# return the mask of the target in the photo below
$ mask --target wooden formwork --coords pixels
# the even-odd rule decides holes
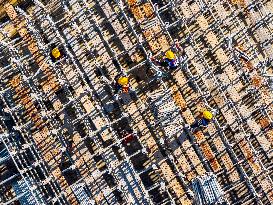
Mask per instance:
[[[225,55],[225,53],[222,48],[218,49],[217,49],[216,53],[217,59],[218,57],[220,64],[224,64],[229,62],[229,57]],[[236,85],[238,86],[234,88],[236,89],[230,89],[229,97],[230,95],[235,101],[239,101],[242,97],[236,92],[239,92],[242,87],[241,83]],[[218,45],[217,38],[211,30],[207,35],[207,40],[208,38],[210,44],[214,47],[214,46]],[[197,20],[201,29],[205,30],[207,29],[209,24],[207,23],[205,18],[200,15],[198,16]],[[233,68],[234,67],[229,67],[226,71],[226,75],[231,79],[229,80],[234,80],[239,77],[238,76]],[[189,7],[185,6],[189,9],[185,9],[182,11],[188,11],[188,16],[189,18],[191,14],[192,13],[188,10],[190,9],[195,12],[200,11],[197,4],[191,4],[191,6]],[[259,76],[255,75],[252,79],[253,85],[256,86],[260,86],[261,84],[261,79]],[[181,95],[180,97],[177,93],[174,95],[177,100],[177,104],[183,109],[185,109],[185,108],[182,103],[182,106],[181,103]],[[228,156],[228,160],[226,159],[227,155],[224,155],[224,160],[227,164],[227,165],[232,163],[232,161]],[[222,103],[218,105],[222,107],[225,103],[224,101],[220,101],[219,97],[216,102]],[[223,147],[223,145],[219,138],[218,139],[218,143],[221,143],[217,146]],[[264,120],[261,121],[264,122],[264,126],[268,125],[268,121]],[[251,67],[253,70],[253,66],[250,65],[250,62],[247,62],[247,67]],[[206,85],[211,87],[212,82]],[[173,88],[174,92],[176,92],[177,88]],[[136,5],[136,3],[133,3],[134,8]],[[190,117],[186,116],[184,117],[187,119]],[[219,164],[215,166],[219,168]],[[238,180],[238,174],[237,172],[237,177],[236,177]],[[214,87],[209,88],[212,90],[213,88]],[[248,111],[242,111],[244,113]],[[231,170],[232,167],[229,166]],[[209,153],[212,153],[211,150]],[[227,118],[228,120],[228,116],[226,116]],[[208,153],[206,150],[205,152]],[[230,115],[232,115],[231,112]],[[234,117],[233,120],[235,120]],[[231,121],[230,124],[232,124]],[[265,137],[264,140],[266,140]],[[202,69],[201,72],[202,74]]]
[[[38,111],[33,104],[33,100],[27,93],[23,93],[22,90],[26,89],[21,84],[22,80],[20,76],[15,76],[10,82],[10,86],[14,89],[15,93],[20,93],[18,94],[20,104],[24,106],[29,116],[29,120],[31,119],[34,123],[35,129],[38,130],[33,136],[34,141],[41,151],[44,150],[50,150],[42,154],[44,159],[50,166],[55,168],[51,173],[57,180],[65,193],[72,204],[75,204],[76,200],[71,194],[71,189],[68,188],[68,185],[61,173],[61,171],[56,165],[60,160],[60,152],[54,143],[55,141],[51,136],[49,132],[48,127],[45,126],[45,122],[43,122],[40,115]],[[33,54],[34,58],[41,69],[45,74],[49,72],[50,69],[46,62],[43,61],[45,58],[39,51],[34,38],[29,34],[26,28],[25,21],[19,18],[17,13],[14,8],[11,4],[5,4],[5,11],[12,21],[18,32],[28,46],[29,51]],[[56,91],[59,87],[58,82],[54,76],[50,76],[49,80],[42,86],[43,92],[52,92]],[[28,110],[32,110],[29,113]]]
[[[82,55],[82,51],[81,53],[80,51],[76,53],[77,57],[79,56],[81,58],[80,62],[82,62],[86,67],[88,75],[92,81],[95,89],[100,92],[102,90],[101,83],[102,85],[102,80],[97,77],[99,76],[96,76],[90,61]],[[104,119],[98,116],[92,116],[92,120],[97,128],[100,129],[107,124],[107,119]],[[103,46],[99,51],[105,55],[101,58],[96,60],[97,63],[105,64],[109,64],[109,61],[111,58]],[[106,130],[101,133],[101,136],[104,142],[106,142],[110,140],[113,140],[113,135]],[[109,73],[111,78],[114,78],[118,73],[118,72],[114,67],[113,65],[110,65],[107,70]],[[99,97],[103,98],[102,102],[104,103],[108,103],[113,100],[107,95],[103,95],[106,93],[104,91],[103,93],[99,93]],[[93,43],[97,46],[102,46],[103,42],[102,41],[107,39],[99,39],[102,37],[98,37]],[[95,196],[96,200],[98,200],[98,203],[103,203],[103,192],[101,192],[100,195],[102,197]],[[144,196],[142,196],[137,188],[134,188],[134,193],[139,199]],[[83,90],[79,84],[76,89],[77,95],[80,94]],[[80,169],[84,176],[88,176],[86,175],[90,174],[85,172],[85,169],[81,168]],[[73,37],[76,37],[81,34],[77,32],[74,32]],[[120,164],[116,161],[111,161],[111,164]],[[71,32],[69,27],[66,31],[72,34],[72,29]],[[110,5],[104,4],[104,7],[108,8],[109,6]],[[117,27],[120,25],[117,21],[116,23]],[[94,109],[90,109],[91,113],[95,108],[92,108]],[[80,11],[74,10],[75,12],[79,12]],[[109,15],[106,11],[106,16]],[[110,20],[114,20],[111,17]],[[78,145],[74,147],[76,149]],[[87,160],[87,157],[84,159]],[[86,88],[85,86],[85,90],[86,92]],[[81,149],[82,151],[85,149]],[[98,180],[100,179],[96,179],[94,180]],[[80,140],[79,137],[78,140]],[[88,23],[87,21],[86,24]]]
[[[220,45],[223,37],[211,27],[215,20],[203,12],[198,3],[183,1],[179,8],[184,17],[195,20],[186,22],[188,26],[186,33],[193,32],[195,38],[203,37],[209,47],[213,48],[213,56],[219,64],[223,66],[222,72],[214,79],[209,75],[207,66],[214,66],[214,63],[205,65],[203,59],[199,54],[206,50],[201,42],[197,41],[195,45],[191,44],[184,46],[184,50],[190,60],[190,71],[196,75],[206,95],[206,99],[210,98],[209,102],[220,111],[216,116],[221,115],[221,119],[235,133],[242,124],[254,135],[258,143],[254,146],[247,139],[245,133],[233,136],[236,144],[242,154],[243,160],[238,162],[233,157],[228,149],[236,149],[227,145],[222,135],[223,131],[211,123],[207,129],[193,133],[194,143],[186,137],[182,140],[176,136],[171,136],[174,140],[171,152],[176,159],[175,164],[188,182],[210,170],[221,176],[223,172],[231,182],[240,183],[241,178],[239,168],[247,169],[243,165],[247,162],[252,172],[251,177],[256,176],[263,192],[268,194],[268,198],[272,200],[271,181],[263,171],[263,164],[253,150],[257,149],[269,152],[273,142],[270,118],[273,113],[264,114],[260,117],[254,117],[255,108],[244,104],[242,99],[250,93],[244,89],[248,86],[259,91],[261,97],[256,102],[272,108],[272,93],[265,84],[265,80],[262,75],[254,66],[260,61],[255,57],[248,61],[243,58],[239,59],[242,66],[243,72],[250,73],[250,84],[246,85],[240,79],[241,75],[237,67],[230,63],[231,57],[228,50]],[[144,60],[145,56],[140,56],[132,39],[122,31],[130,26],[119,19],[119,15],[125,10],[123,5],[111,2],[73,1],[70,12],[66,13],[66,17],[75,24],[67,26],[63,34],[71,39],[73,55],[83,67],[91,81],[92,91],[86,81],[81,79],[81,70],[77,70],[75,66],[62,62],[61,69],[67,81],[73,84],[74,96],[77,100],[77,107],[81,107],[82,116],[89,116],[97,129],[99,130],[108,125],[109,119],[96,111],[99,107],[98,102],[94,101],[92,93],[96,93],[102,106],[115,102],[104,89],[108,86],[95,74],[94,69],[98,64],[104,66],[110,77],[110,81],[119,73],[131,68],[131,64],[126,62],[125,54],[136,64]],[[132,79],[132,87],[137,90],[138,99],[134,100],[128,95],[123,95],[119,108],[129,116],[131,122],[127,125],[136,130],[140,130],[139,140],[148,151],[147,155],[151,159],[145,165],[145,170],[154,164],[158,164],[160,176],[168,183],[168,189],[177,199],[176,203],[187,204],[193,204],[187,196],[185,187],[177,177],[177,173],[173,169],[162,154],[156,137],[165,138],[164,133],[158,127],[152,128],[151,124],[155,122],[152,112],[146,108],[147,93],[143,93],[141,89],[146,82],[138,82]],[[169,49],[172,45],[171,41],[158,18],[151,2],[126,1],[129,11],[133,16],[135,20],[129,19],[133,27],[140,27],[140,36],[148,46],[147,50],[157,55]],[[54,139],[50,135],[50,128],[46,127],[38,110],[34,105],[30,96],[30,90],[23,85],[21,77],[17,75],[9,82],[15,93],[16,103],[21,104],[26,111],[26,119],[34,121],[35,127],[42,129],[32,136],[44,154],[45,161],[52,166],[59,162],[61,153],[59,148],[53,143]],[[166,80],[166,85],[170,88],[173,101],[180,110],[181,116],[186,123],[190,124],[194,122],[198,114],[208,108],[204,103],[202,94],[190,87],[188,77],[182,68],[172,73],[170,79]],[[99,181],[106,186],[97,170],[100,169],[86,147],[79,133],[75,132],[72,136],[74,153],[70,153],[77,169],[89,186]],[[28,48],[40,64],[46,59],[40,54],[34,38],[29,35],[25,26],[25,22],[20,20],[12,6],[6,5],[7,12],[24,41],[28,42]],[[42,91],[52,93],[52,99],[57,96],[53,93],[61,88],[56,77],[46,62],[43,66],[43,73],[49,78],[42,85]],[[93,13],[83,16],[80,12],[88,13],[94,5],[101,8],[102,14],[94,17],[102,31],[92,31],[93,40],[79,40],[84,35],[92,35],[88,28],[93,29],[88,19],[92,17]],[[232,27],[233,23],[230,13],[222,2],[216,2],[213,6],[220,19],[230,28],[233,33],[238,31]],[[247,1],[229,1],[248,14],[246,21],[249,25],[255,22],[250,9],[246,9]],[[94,186],[90,189],[96,193],[93,197],[97,203],[105,203],[105,193],[112,191],[107,187],[105,192]],[[53,173],[65,191],[70,196],[71,191],[60,170],[56,169]],[[60,119],[64,122],[63,105],[60,100],[54,100],[53,104],[54,112],[60,115]],[[117,143],[111,130],[107,129],[100,133],[103,142],[112,141]],[[91,60],[84,55],[94,49],[99,50],[98,55]],[[240,45],[236,47],[246,54],[251,56],[250,49]],[[111,162],[103,162],[104,165],[117,167],[119,163],[116,159]],[[112,59],[121,64],[124,68],[113,65]],[[71,204],[77,204],[75,197],[69,197]],[[241,123],[237,118],[248,118],[247,122]],[[235,104],[231,109],[228,104],[226,98]],[[96,177],[91,177],[89,169],[96,174]],[[104,148],[95,153],[107,152]],[[136,188],[136,195],[141,195],[140,191]],[[104,25],[111,23],[111,29]],[[154,132],[158,132],[158,136],[154,136]],[[85,19],[83,24],[79,19]],[[258,32],[265,32],[262,28]],[[180,132],[185,136],[184,130]],[[177,139],[181,144],[176,144]],[[134,72],[141,72],[140,69]],[[210,166],[206,166],[207,161]],[[219,84],[223,85],[220,89]]]
[[[236,102],[239,102],[242,98],[243,96],[239,94],[240,91],[242,87],[241,84],[238,83],[234,85],[234,88],[230,88],[229,96]],[[231,81],[238,79],[238,75],[236,71],[230,65],[225,71],[227,76],[229,77]],[[208,37],[207,38],[212,47],[218,45],[217,39],[215,35],[214,35],[212,31],[211,31],[207,33]],[[224,64],[228,62],[228,58],[223,51],[220,51],[221,55],[218,55],[217,51],[219,50],[219,49],[215,52],[219,60],[222,64]],[[258,76],[254,74],[252,78],[252,80],[253,86],[260,86],[261,80],[262,79]],[[200,17],[200,14],[199,17],[199,22],[198,22],[201,28],[203,27],[205,30],[205,26],[209,24],[204,23],[204,18]],[[208,87],[212,92],[213,90],[213,83],[210,83]],[[230,114],[227,114],[226,117],[228,121],[230,125],[230,121],[229,118],[231,119],[231,115],[230,117],[227,116]],[[190,10],[197,12],[199,10],[195,9],[198,7],[195,7]],[[263,140],[267,141],[265,144],[269,144],[265,137],[263,135]],[[242,114],[246,113],[250,111],[243,111],[243,109],[240,110],[242,110]],[[219,108],[223,106],[223,103],[219,104]],[[253,130],[258,129],[253,127],[252,127],[253,131],[256,132]],[[257,161],[255,166],[259,166]],[[222,101],[217,100],[216,102],[220,102]],[[202,74],[202,69],[200,74]],[[193,6],[194,4],[190,5]],[[248,64],[249,66],[249,61]]]

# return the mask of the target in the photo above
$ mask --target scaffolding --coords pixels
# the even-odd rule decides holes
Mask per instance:
[[[0,176],[0,204],[43,204],[193,204],[197,197],[191,184],[197,184],[196,179],[208,172],[214,173],[213,183],[221,193],[221,200],[229,204],[273,204],[272,182],[273,90],[272,50],[273,2],[263,0],[253,1],[208,0],[164,1],[139,0],[117,1],[78,0],[68,1],[23,0],[14,5],[6,1],[1,8],[5,13],[0,18],[0,166],[2,172]],[[208,128],[191,133],[185,124],[192,124],[199,113],[209,109],[215,116]],[[169,48],[175,51],[179,67],[171,72],[153,63],[151,57],[160,59]],[[115,76],[123,74],[130,78],[131,92],[114,95]],[[58,61],[49,56],[52,49],[58,47],[62,52],[62,56]]]
[[[195,203],[199,205],[206,204],[226,204],[223,200],[223,194],[220,187],[218,183],[217,184],[216,176],[212,174],[209,174],[204,176],[198,177],[194,180],[193,179],[192,185],[195,195],[195,199],[196,199]]]

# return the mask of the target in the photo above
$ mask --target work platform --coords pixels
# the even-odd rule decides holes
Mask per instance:
[[[217,194],[221,200],[214,203],[234,205],[273,204],[273,148],[273,0],[176,0],[172,1],[138,0],[26,0],[16,1],[0,0],[0,194],[0,204],[95,204],[99,205],[120,204],[142,205],[157,204],[209,204],[208,194],[195,198],[200,195],[198,186],[217,187]],[[161,59],[169,49],[173,49],[180,63],[176,70],[170,71],[154,64],[150,57]],[[186,125],[193,123],[198,115],[206,109],[214,113],[214,118],[207,128],[191,133]],[[121,73],[129,77],[131,88],[129,93],[116,94],[113,88],[115,77]],[[64,53],[60,59],[54,60],[50,54],[56,46]],[[202,182],[208,172],[214,175],[210,186]],[[194,189],[198,194],[193,194]]]

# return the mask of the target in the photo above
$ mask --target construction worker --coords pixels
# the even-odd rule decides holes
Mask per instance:
[[[151,60],[163,67],[169,68],[171,70],[175,70],[178,66],[178,62],[176,57],[173,51],[172,50],[168,50],[165,54],[165,56],[162,61],[159,61],[152,57]]]
[[[54,61],[58,61],[64,54],[64,52],[62,51],[63,50],[57,47],[54,47],[51,51],[50,55],[52,60]]]
[[[208,112],[207,110],[203,112],[202,115],[197,118],[195,122],[191,125],[190,126],[191,131],[193,131],[197,128],[206,128],[209,124],[211,121],[213,117],[213,115],[209,110]]]
[[[115,89],[116,87],[115,91],[118,92],[128,93],[129,91],[129,86],[130,88],[129,82],[129,78],[126,76],[122,75],[118,75],[117,77],[116,75],[115,82]]]

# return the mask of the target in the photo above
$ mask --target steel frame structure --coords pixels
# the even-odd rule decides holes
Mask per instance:
[[[185,140],[180,135],[185,135],[201,165],[197,165],[190,162],[188,166],[198,175],[197,167],[202,165],[204,172],[215,172],[218,181],[223,180],[224,167],[217,169],[212,166],[209,154],[219,161],[225,152],[236,171],[240,177],[233,187],[219,183],[224,192],[224,196],[241,185],[247,189],[247,196],[240,199],[239,203],[247,203],[269,204],[273,203],[272,194],[268,188],[273,186],[270,149],[263,143],[268,142],[272,150],[272,142],[269,134],[273,127],[272,89],[272,76],[269,72],[272,65],[272,16],[262,0],[252,2],[246,0],[246,8],[233,4],[229,1],[206,0],[190,1],[160,1],[160,5],[155,4],[150,0],[140,2],[136,1],[132,4],[128,1],[101,1],[81,0],[50,2],[35,0],[31,14],[18,7],[7,4],[5,8],[10,20],[0,26],[2,29],[11,22],[19,32],[20,37],[11,37],[1,29],[0,33],[3,38],[0,43],[1,78],[0,91],[1,124],[0,140],[5,156],[0,158],[0,166],[11,160],[18,172],[0,182],[1,203],[10,204],[16,201],[33,200],[38,204],[115,204],[119,203],[138,204],[183,204],[182,199],[191,204],[193,195],[190,188],[192,177],[188,176],[178,152],[190,157],[189,150],[182,146]],[[216,116],[211,126],[216,130],[203,133],[201,138],[184,129],[185,124],[191,122],[177,104],[169,75],[173,78],[179,88],[179,82],[175,77],[178,72],[186,78],[186,84],[193,84],[193,91],[205,108],[214,112]],[[151,52],[156,57],[160,57],[162,53],[150,51],[151,40],[144,35],[145,31],[155,27],[160,29],[159,33],[166,37],[169,47],[176,51],[180,66],[174,74],[169,74],[151,60]],[[136,82],[128,96],[113,97],[113,81],[116,74],[123,73],[133,79],[136,72],[144,67],[149,68],[154,75],[143,83],[149,87],[156,80],[158,88],[144,94],[140,85]],[[135,134],[143,120],[150,135],[141,134],[132,144],[141,144],[136,148],[132,145],[133,153],[128,152],[128,145],[124,145],[125,137],[119,131],[130,128]],[[245,101],[232,96],[238,78],[242,78],[246,88],[244,93],[253,99],[253,106],[245,112],[242,108]],[[221,62],[217,59],[221,67],[221,74],[216,74],[215,64],[206,57],[207,50],[217,57],[219,49],[225,52],[228,60]],[[23,182],[29,191],[18,195],[13,193],[8,197],[6,184],[12,184],[15,180]],[[117,52],[112,39],[122,39],[126,34],[119,30],[119,26],[126,26],[132,41]],[[144,58],[132,65],[125,67],[120,59],[128,53],[137,53],[138,48]],[[133,10],[145,5],[152,10],[152,17],[142,21],[138,20]],[[47,56],[53,45],[64,48],[65,57],[55,62]],[[215,147],[214,139],[219,139],[224,147],[221,151],[211,149],[205,150],[204,146]],[[207,38],[212,32],[218,44],[208,40],[206,48],[202,43],[201,38]],[[220,6],[231,13],[226,17],[219,17],[217,10]],[[264,128],[256,123],[256,115],[265,120],[268,125]],[[113,7],[115,12],[101,9],[102,14],[93,8],[94,4],[101,8]],[[243,24],[237,13],[244,12],[248,22]],[[113,21],[118,26],[105,29],[102,25]],[[228,108],[230,114],[236,116],[233,121],[222,113]],[[236,75],[236,82],[222,77],[222,72],[229,76]],[[98,58],[99,55],[109,57],[116,65],[109,65],[109,61]],[[257,86],[253,84],[254,77],[261,78],[262,83]],[[232,197],[225,197],[223,203],[234,204]],[[176,190],[169,175],[174,176],[179,187]],[[61,10],[66,15],[56,18],[56,9]],[[196,110],[187,107],[191,117],[196,116]],[[145,163],[135,162],[138,156],[146,158]],[[182,28],[184,34],[178,37],[173,34],[174,27],[178,34]],[[183,54],[175,48],[176,44],[183,45]],[[145,117],[136,116],[136,111],[130,108],[135,107]],[[217,96],[221,97],[224,103],[215,103]],[[36,62],[38,67],[36,71],[29,62]],[[208,26],[203,26],[200,19],[208,21]],[[16,122],[12,129],[8,126],[11,121]],[[237,134],[228,135],[227,128]],[[154,150],[158,150],[158,161],[154,155]],[[166,13],[171,13],[171,19],[166,19]],[[249,29],[257,33],[249,36]],[[113,179],[113,185],[109,185],[109,178]],[[244,72],[250,63],[253,67]],[[46,156],[48,152],[53,153],[51,158]],[[116,18],[122,22],[117,23],[112,18]],[[102,47],[101,52],[97,52],[97,47]],[[75,125],[84,125],[79,130]],[[66,178],[75,174],[75,179]],[[193,100],[189,97],[183,97],[188,101]],[[203,28],[196,30],[196,24]],[[93,142],[91,149],[87,142]],[[244,50],[238,48],[243,43]],[[65,94],[62,100],[60,92]],[[236,73],[231,74],[231,67]],[[107,104],[112,104],[108,111]],[[122,203],[117,195],[122,196]],[[136,166],[145,167],[138,170]],[[59,168],[66,163],[67,167]],[[229,178],[231,173],[225,173]],[[48,107],[48,101],[52,106]]]

